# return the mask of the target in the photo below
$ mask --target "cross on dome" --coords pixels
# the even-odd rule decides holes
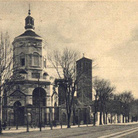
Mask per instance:
[[[30,4],[29,5],[28,15],[31,15]]]

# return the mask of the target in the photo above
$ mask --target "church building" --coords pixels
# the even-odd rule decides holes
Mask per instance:
[[[25,32],[22,34],[16,37],[15,38],[12,44],[13,46],[13,74],[9,80],[6,84],[4,96],[3,116],[3,120],[8,121],[6,122],[10,125],[21,125],[25,125],[26,121],[26,115],[28,120],[31,124],[38,125],[40,125],[39,124],[41,120],[41,124],[48,124],[49,120],[49,114],[53,114],[54,110],[49,107],[57,106],[58,103],[57,96],[54,90],[53,86],[52,81],[46,71],[46,59],[43,50],[43,41],[42,37],[36,34],[34,30],[35,28],[34,23],[34,19],[31,15],[31,13],[29,9],[28,14],[28,15],[25,19]]]
[[[56,86],[56,79],[51,79],[47,70],[47,64],[46,53],[43,49],[44,45],[42,37],[35,33],[34,19],[31,15],[30,9],[29,8],[28,15],[25,19],[25,32],[22,34],[14,38],[13,44],[13,65],[12,72],[10,78],[6,82],[4,87],[3,102],[3,122],[6,121],[8,126],[22,126],[28,124],[32,126],[42,126],[49,125],[54,122],[58,123],[63,122],[60,124],[67,124],[67,114],[65,106],[65,91],[62,86],[64,79],[57,79],[59,86]],[[73,106],[72,108],[73,110],[71,117],[71,121],[74,124],[79,124],[82,122],[85,124],[90,122],[90,107],[92,103],[92,60],[84,57],[76,61],[76,77],[79,77],[80,81],[78,83],[76,87],[77,92],[77,96],[74,97]]]

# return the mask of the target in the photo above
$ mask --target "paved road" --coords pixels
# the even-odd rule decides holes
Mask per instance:
[[[5,133],[0,136],[0,138],[111,138],[109,137],[115,138],[119,137],[128,138],[137,138],[138,136],[138,122],[137,124],[117,125],[107,125],[92,127],[93,126],[75,128],[65,129],[67,128],[61,129],[48,130],[44,130],[41,132],[37,131],[39,130],[28,132],[20,132],[19,130],[15,132],[15,131],[8,133],[8,131],[4,131]]]
[[[123,137],[124,138],[138,138],[138,131],[136,132],[134,132],[130,134]]]
[[[110,137],[115,138],[121,138],[121,137],[125,138],[123,137],[128,138],[128,137],[131,138],[132,136],[136,138],[137,138],[136,132],[137,134],[138,132],[138,127],[132,127],[134,128],[130,128],[126,130],[123,130],[122,132],[122,130],[115,133],[108,134],[108,135],[101,136],[98,138],[112,138]]]

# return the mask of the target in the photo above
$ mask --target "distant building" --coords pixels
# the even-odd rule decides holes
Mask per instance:
[[[90,102],[91,104],[92,98],[92,60],[84,57],[80,59],[76,62],[77,78],[78,82],[77,87],[77,99],[79,99],[81,103],[88,105]]]

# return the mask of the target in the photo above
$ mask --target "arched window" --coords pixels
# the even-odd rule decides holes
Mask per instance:
[[[43,75],[43,79],[47,79],[45,78],[49,75],[45,72]]]
[[[21,66],[25,66],[25,55],[26,54],[22,53],[20,55],[20,64]]]
[[[18,101],[16,101],[13,106],[16,107],[22,106],[20,105],[22,104]]]
[[[34,52],[33,55],[33,65],[35,66],[39,66],[39,57],[40,57],[38,53],[36,52]]]
[[[33,105],[36,106],[40,106],[38,105],[42,106],[46,106],[46,93],[44,89],[40,87],[38,87],[34,89],[33,94],[33,99],[32,97],[33,101]]]

